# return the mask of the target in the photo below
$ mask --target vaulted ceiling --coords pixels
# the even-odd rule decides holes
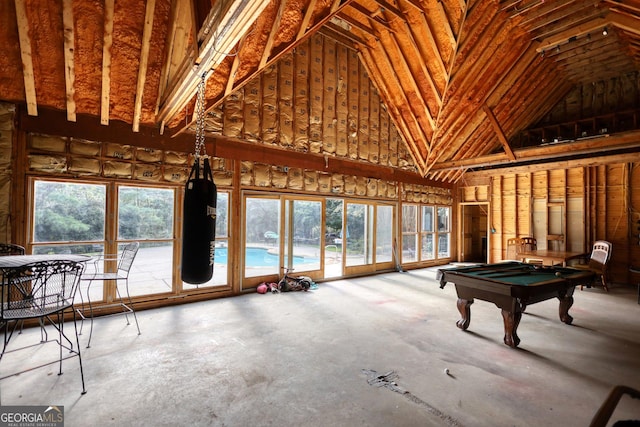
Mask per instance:
[[[95,116],[104,126],[115,120],[129,123],[135,133],[142,126],[155,126],[168,136],[192,130],[196,89],[203,76],[206,80],[206,107],[209,111],[316,31],[355,49],[404,140],[421,175],[450,183],[459,180],[466,170],[487,162],[519,162],[529,155],[512,147],[509,140],[536,123],[576,86],[640,71],[640,0],[192,0],[13,0],[0,2],[0,99],[25,105],[29,115],[37,115],[39,107],[64,111],[70,123],[79,115]],[[593,151],[595,146],[582,144],[548,151],[549,156]],[[609,144],[639,144],[638,137]]]

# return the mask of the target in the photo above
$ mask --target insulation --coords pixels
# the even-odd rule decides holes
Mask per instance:
[[[321,76],[323,64],[323,38],[315,33],[310,42],[310,88],[308,101],[310,110],[309,117],[309,151],[313,153],[320,153],[322,150],[322,132],[323,96],[324,86]]]
[[[347,131],[348,153],[348,157],[355,160],[359,155],[359,149],[358,145],[359,141],[358,129],[359,111],[359,74],[358,65],[359,61],[357,55],[354,51],[345,49],[348,63],[347,69],[348,71],[348,97],[347,104],[348,108],[347,119],[348,126]]]
[[[309,143],[309,123],[310,119],[309,112],[309,47],[308,43],[302,43],[296,50],[296,54],[294,57],[295,63],[294,100],[294,127],[295,131],[294,140],[294,144],[295,150],[302,152],[307,152],[310,150]]]
[[[260,138],[260,102],[261,96],[259,79],[253,79],[247,83],[244,89],[244,139],[249,142],[258,142]]]
[[[367,180],[369,180],[365,177],[359,176],[357,177],[356,178],[356,195],[361,196],[365,196],[367,193]]]
[[[233,183],[233,177],[232,173],[228,172],[218,171],[213,171],[214,183],[218,186],[231,186]],[[185,177],[185,181],[186,183],[186,179]]]
[[[67,168],[67,162],[66,157],[62,156],[53,156],[45,155],[33,154],[28,156],[28,162],[30,170],[50,173],[62,173],[66,172]]]
[[[253,162],[247,161],[242,161],[241,164],[241,172],[240,170],[241,175],[240,179],[241,181],[241,185],[246,186],[250,186],[254,185],[254,181],[253,168],[254,167]]]
[[[381,180],[379,180],[377,186],[377,196],[379,197],[386,198],[388,197],[387,190],[388,185],[387,181]]]
[[[262,134],[262,141],[268,144],[275,144],[277,141],[277,131],[278,127],[277,120],[277,90],[278,86],[277,69],[275,65],[271,65],[267,67],[262,75]]]
[[[188,164],[188,160],[189,158],[187,153],[178,152],[172,151],[165,151],[164,162],[165,164],[178,165],[184,165]]]
[[[366,195],[369,197],[377,197],[378,193],[378,180],[374,179],[367,179],[366,186]]]
[[[345,191],[345,187],[344,176],[341,174],[333,174],[331,177],[331,192],[334,193],[341,194]]]
[[[72,138],[70,144],[70,148],[69,150],[71,154],[76,154],[86,156],[99,156],[101,144],[94,142],[85,140]]]
[[[69,172],[76,174],[99,175],[101,171],[100,161],[96,159],[90,158],[74,157],[70,159]]]
[[[287,174],[288,176],[288,188],[292,190],[302,190],[304,187],[303,170],[300,168],[288,168]]]
[[[205,123],[205,131],[209,133],[222,134],[224,115],[222,111],[221,106],[217,106],[217,107],[210,111],[206,114]]]
[[[304,190],[306,191],[315,192],[319,190],[319,177],[317,171],[309,170],[304,170]]]
[[[292,54],[285,54],[278,63],[279,71],[278,81],[279,81],[278,119],[279,131],[279,141],[281,146],[286,147],[293,147],[294,123],[293,115],[294,117],[293,100],[294,90],[293,86],[294,78],[294,63]]]
[[[162,177],[162,168],[156,165],[136,164],[134,167],[134,178],[139,180],[148,181],[160,181]]]
[[[284,168],[279,166],[271,166],[271,179],[272,185],[276,188],[287,188],[287,179],[288,175]]]
[[[236,91],[227,97],[225,101],[224,116],[224,127],[223,132],[225,136],[229,137],[242,138],[242,127],[244,115],[243,112],[243,91]]]
[[[269,187],[271,184],[271,166],[269,165],[255,163],[253,167],[254,177],[254,185],[261,187]]]
[[[184,168],[173,166],[165,166],[163,172],[163,179],[168,182],[179,183],[186,183],[188,177],[189,171]]]
[[[341,45],[337,45],[337,77],[336,96],[334,105],[336,112],[337,127],[336,154],[340,157],[347,157],[349,148],[347,137],[348,127],[347,125],[349,112],[348,101],[348,65],[347,49]]]
[[[327,154],[336,154],[336,129],[337,119],[335,110],[335,106],[337,79],[335,43],[325,37],[323,47],[323,71],[322,75],[324,80],[323,105],[323,116],[322,120],[323,128],[322,132],[323,134],[323,152]]]
[[[354,176],[344,176],[343,180],[344,182],[344,194],[349,195],[355,195],[356,193],[356,177]]]
[[[389,183],[387,187],[387,195],[388,197],[393,199],[397,198],[397,184],[395,183]]]
[[[62,153],[66,152],[66,145],[67,139],[63,137],[50,136],[48,135],[32,134],[30,141],[30,148],[34,150]]]
[[[122,178],[132,178],[132,164],[130,163],[118,161],[105,161],[103,164],[103,174],[105,177]]]
[[[332,182],[333,178],[332,175],[325,173],[318,173],[318,190],[322,193],[328,193],[332,192]]]
[[[163,151],[146,148],[136,148],[135,152],[136,158],[139,161],[150,163],[158,163],[162,162],[163,158]]]
[[[133,158],[133,147],[129,145],[116,144],[112,143],[105,143],[104,156],[107,157],[125,160],[129,160]]]
[[[369,161],[376,164],[380,161],[379,155],[380,151],[380,137],[379,133],[380,121],[380,99],[377,92],[370,88],[369,93],[369,126],[367,134],[369,138]]]

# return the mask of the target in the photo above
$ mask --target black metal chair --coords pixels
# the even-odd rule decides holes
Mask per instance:
[[[77,309],[83,321],[88,317],[90,321],[90,333],[87,348],[89,348],[92,336],[93,326],[93,306],[89,294],[90,288],[93,281],[114,281],[116,284],[116,291],[119,302],[101,307],[107,309],[114,306],[121,308],[121,311],[111,314],[116,315],[124,314],[127,321],[127,325],[130,325],[128,314],[132,314],[134,318],[139,336],[141,333],[137,318],[130,295],[128,278],[130,270],[137,254],[139,247],[139,242],[132,242],[125,245],[119,257],[115,256],[105,255],[96,258],[94,263],[95,267],[94,272],[85,274],[81,277],[81,282],[88,282],[87,289],[87,302],[89,306],[89,313],[87,314],[84,309],[84,303],[82,292],[80,292],[82,308]],[[110,261],[117,261],[117,268],[115,272],[102,272],[99,264]],[[117,286],[119,281],[125,281],[126,302]]]
[[[22,246],[16,244],[4,243],[0,243],[0,256],[20,255],[24,255],[25,253],[25,248]]]
[[[0,324],[2,328],[4,337],[0,361],[8,353],[31,347],[35,344],[13,349],[8,348],[15,331],[25,321],[33,319],[39,322],[41,329],[41,340],[39,344],[56,341],[59,346],[59,360],[32,367],[0,377],[2,379],[34,369],[59,362],[59,375],[62,375],[62,361],[72,357],[78,356],[82,383],[82,394],[86,393],[76,318],[76,313],[73,307],[74,299],[84,267],[82,263],[71,261],[56,260],[35,262],[12,268],[3,271],[3,281],[7,291],[1,293]],[[72,313],[74,322],[75,344],[64,332],[64,318],[65,312]],[[58,337],[49,341],[46,331],[47,323],[58,331]],[[63,348],[68,351],[69,355],[63,356]]]

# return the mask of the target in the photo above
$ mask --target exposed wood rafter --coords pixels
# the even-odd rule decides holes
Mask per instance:
[[[38,115],[34,73],[33,66],[31,46],[31,41],[29,35],[29,27],[27,15],[26,16],[25,0],[15,0],[16,14],[20,45],[21,56],[23,67],[23,73],[27,110],[29,115],[37,116]]]
[[[140,58],[140,63],[138,69],[138,78],[137,82],[135,102],[133,124],[133,131],[136,132],[139,130],[140,120],[142,112],[142,103],[146,78],[151,35],[153,27],[155,4],[155,0],[147,0],[146,7],[145,20]]]
[[[115,0],[105,0],[105,8],[103,45],[102,54],[103,52],[102,69],[101,102],[101,125],[109,125],[111,73],[111,50],[113,39],[114,9],[114,4]]]
[[[67,121],[76,122],[75,84],[75,63],[74,58],[75,46],[74,21],[72,7],[72,0],[63,0],[63,17],[64,39],[64,51],[66,96],[67,114]]]

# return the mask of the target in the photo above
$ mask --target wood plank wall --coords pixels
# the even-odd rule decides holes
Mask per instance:
[[[494,176],[474,179],[473,174],[469,175],[459,192],[461,203],[489,202],[489,227],[496,231],[489,234],[489,262],[497,262],[506,258],[507,240],[514,237],[533,236],[538,240],[538,248],[544,248],[557,243],[561,249],[589,252],[594,240],[607,240],[613,243],[613,253],[610,267],[611,279],[614,283],[634,285],[639,278],[630,275],[629,266],[640,265],[640,163],[613,163],[595,166],[561,169],[539,170],[523,173],[496,172]],[[559,234],[564,235],[564,242],[547,242],[547,236]]]

